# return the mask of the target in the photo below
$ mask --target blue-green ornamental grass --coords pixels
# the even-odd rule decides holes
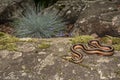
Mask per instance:
[[[57,15],[55,14],[57,13],[49,12],[51,11],[44,13],[40,13],[39,11],[39,15],[33,8],[31,8],[27,10],[23,16],[23,17],[18,19],[18,20],[14,22],[15,30],[15,35],[18,37],[27,37],[42,38],[47,38],[54,37],[59,33],[64,30],[65,26],[65,22],[63,22],[63,20]]]

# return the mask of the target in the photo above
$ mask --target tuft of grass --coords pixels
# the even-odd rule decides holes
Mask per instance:
[[[0,50],[7,49],[7,50],[11,50],[12,51],[17,50],[17,45],[14,43],[20,40],[19,39],[10,35],[6,34],[2,32],[0,32]]]
[[[94,37],[87,35],[80,35],[82,36],[77,36],[71,40],[72,44],[81,43],[86,43],[90,40],[94,39]]]
[[[26,14],[22,16],[24,17],[18,19],[18,20],[13,23],[15,27],[15,35],[18,37],[23,37],[21,38],[25,37],[29,37],[40,38],[48,38],[57,36],[57,34],[64,30],[65,22],[63,22],[63,19],[58,16],[56,12],[54,13],[49,11],[49,12],[44,13],[40,12],[36,12],[36,10],[35,9],[30,7],[25,13]]]
[[[17,42],[19,39],[15,37],[5,33],[1,32],[0,33],[0,44],[4,44],[8,43]]]

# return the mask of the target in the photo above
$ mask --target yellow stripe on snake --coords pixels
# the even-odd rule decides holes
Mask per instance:
[[[98,40],[91,40],[88,42],[88,46],[85,45],[80,43],[79,44],[75,44],[70,47],[71,52],[72,52],[70,56],[64,56],[63,59],[71,61],[78,64],[79,62],[80,64],[83,60],[83,56],[80,51],[76,50],[79,49],[83,52],[89,54],[97,54],[105,56],[110,56],[114,54],[114,48],[111,46],[105,46],[101,44]]]

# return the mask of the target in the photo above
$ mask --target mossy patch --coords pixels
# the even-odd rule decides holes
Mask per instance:
[[[49,48],[50,47],[50,43],[46,42],[42,42],[41,44],[38,44],[38,48],[43,49]]]
[[[8,43],[17,42],[19,39],[10,35],[6,34],[7,33],[0,32],[0,44]]]
[[[5,45],[5,49],[12,51],[18,50],[17,49],[17,45],[14,43],[9,43]]]
[[[112,39],[112,43],[113,45],[116,44],[120,44],[120,38],[116,37],[113,37]]]
[[[16,50],[17,48],[15,41],[16,43],[19,39],[15,37],[9,35],[2,32],[0,32],[0,50],[6,49],[9,50]]]
[[[108,36],[104,36],[106,37],[101,38],[101,41],[105,43],[108,43],[111,39],[111,41],[113,45],[116,44],[120,44],[120,38],[116,37]]]
[[[104,36],[106,37],[102,37],[100,40],[101,42],[106,44],[107,43],[111,40],[112,42],[112,37],[110,36]]]
[[[115,49],[115,50],[120,51],[120,38],[116,37],[108,36],[106,36],[102,38],[101,37],[100,41],[105,44],[109,44],[113,46]],[[96,39],[94,37],[87,35],[81,35],[83,36],[78,36],[73,38],[72,40],[71,38],[71,42],[72,44],[81,43],[85,43],[85,44],[90,40]]]
[[[75,37],[71,40],[72,44],[81,43],[86,43],[90,40],[94,39],[94,37],[87,35],[83,35],[81,36],[77,36]]]
[[[116,44],[112,46],[116,49],[114,50],[120,51],[120,44]]]
[[[101,42],[103,42],[103,43],[109,43],[109,44],[111,43],[111,45],[113,45],[113,47],[115,48],[115,50],[120,51],[120,38],[117,37],[106,36],[106,37],[101,38]],[[110,41],[111,41],[111,42]]]

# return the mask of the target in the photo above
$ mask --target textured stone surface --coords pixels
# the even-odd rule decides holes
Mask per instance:
[[[91,34],[96,34],[101,37],[102,36],[108,35],[115,36],[120,36],[120,25],[119,27],[120,21],[119,23],[120,19],[118,17],[120,13],[120,1],[118,0],[58,0],[55,4],[47,9],[45,10],[48,11],[54,11],[52,12],[58,11],[58,14],[64,18],[68,23],[66,32],[73,36],[77,35],[88,34],[93,35]]]
[[[71,24],[75,23],[78,18],[78,17],[80,14],[80,13],[84,7],[85,4],[80,0],[58,0],[53,6],[49,7],[47,7],[49,8],[44,11],[50,11],[48,10],[55,12],[55,11],[59,13],[57,14],[61,16],[67,21],[69,21],[67,22]]]
[[[84,54],[84,61],[80,64],[76,64],[66,61],[61,58],[61,56],[68,54],[70,54],[70,50],[69,49],[71,44],[68,38],[58,38],[54,39],[50,39],[46,41],[49,41],[51,45],[49,48],[45,49],[40,49],[38,48],[34,49],[30,49],[34,51],[27,52],[21,51],[14,51],[0,50],[0,80],[120,80],[120,53],[119,51],[115,51],[115,54],[112,56],[106,56],[92,55]],[[17,43],[20,48],[21,43],[23,43],[28,44],[24,46],[26,50],[29,44],[32,48],[36,47],[36,46],[39,42],[35,43],[35,42],[27,42],[29,43],[22,42],[18,43]],[[31,46],[31,44],[36,44],[36,45],[33,45]],[[44,40],[40,40],[40,42],[43,41]],[[22,45],[21,47],[23,47]]]
[[[92,35],[93,34],[97,34],[97,36],[106,36],[104,35],[119,36],[120,38],[120,25],[119,27],[120,21],[119,15],[120,17],[120,0],[58,0],[55,4],[49,7],[42,12],[48,12],[50,11],[55,12],[57,11],[59,15],[67,21],[66,30],[65,36],[73,36],[77,35],[88,34]],[[21,16],[22,13],[24,13],[25,7],[28,5],[34,6],[34,2],[33,4],[32,0],[1,0],[0,3],[0,24],[1,24],[8,21],[9,22],[9,19],[17,18]],[[6,20],[7,18],[8,20]]]
[[[35,48],[34,44],[28,43],[24,42],[26,43],[20,43],[20,45],[18,45],[18,51],[25,52],[30,52],[35,50]]]
[[[86,0],[82,2],[86,3],[84,10],[82,11],[79,17],[79,18],[74,25],[74,29],[72,33],[74,35],[79,34],[77,35],[86,34],[91,34],[95,33],[99,36],[109,35],[114,36],[120,36],[120,33],[118,29],[120,28],[120,26],[118,25],[117,25],[119,22],[118,23],[119,19],[120,18],[116,18],[119,16],[120,12],[120,8],[119,6],[120,4],[118,0]],[[116,26],[115,27],[115,23],[117,23]]]
[[[4,20],[7,21],[7,19],[17,18],[21,16],[21,15],[25,9],[26,6],[31,5],[31,6],[34,5],[33,1],[31,0],[0,0],[0,22],[3,22]],[[8,21],[9,21],[9,20],[8,19]]]

